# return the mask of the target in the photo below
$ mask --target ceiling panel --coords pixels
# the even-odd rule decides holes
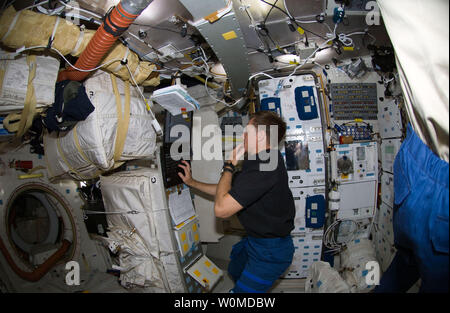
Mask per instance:
[[[271,6],[260,0],[233,0],[233,8],[243,34],[247,47],[251,73],[277,68],[274,63],[270,63],[268,56],[255,50],[259,48],[272,49],[274,57],[281,54],[275,48],[275,44],[283,47],[291,45],[299,41],[304,40],[304,36],[296,32],[291,32],[287,24],[288,19],[286,15],[276,8],[271,10]],[[170,43],[175,47],[183,52],[195,48],[194,42],[187,36],[183,38],[180,34],[182,24],[174,24],[172,17],[179,16],[188,20],[193,20],[192,16],[178,0],[154,0],[143,13],[128,30],[137,36],[139,30],[145,31],[147,35],[143,40],[155,48],[160,48]],[[323,12],[325,0],[264,0],[270,3],[274,3],[282,9],[286,11],[285,2],[290,13],[298,19],[303,21],[314,20],[315,16]],[[368,27],[371,34],[377,37],[377,44],[389,44],[389,40],[383,25],[367,27],[364,16],[348,16],[346,25],[340,23],[337,32],[350,33],[356,31],[362,31]],[[356,35],[352,37],[357,47],[354,52],[343,52],[340,56],[330,49],[319,54],[317,60],[325,63],[330,62],[332,58],[342,59],[362,55],[366,55],[370,52],[362,45],[362,35]],[[327,17],[326,22],[329,26],[328,28],[325,24],[315,23],[300,24],[307,32],[308,39],[321,44],[334,25],[331,17]],[[103,15],[111,5],[118,4],[118,0],[101,1],[97,0],[81,0],[82,7],[94,10]],[[263,22],[270,10],[270,14],[266,20],[266,26],[269,35],[262,33],[258,36],[244,7],[246,7],[255,24]],[[152,52],[151,48],[128,35],[124,36],[144,54]],[[180,67],[180,62],[175,61],[167,63],[172,67]],[[190,25],[188,29],[189,35],[197,31]],[[365,37],[367,42],[372,39]],[[293,48],[286,47],[291,52]]]
[[[178,0],[153,0],[149,5],[141,14],[136,20],[135,22],[139,24],[150,25],[155,26],[164,21],[168,20],[171,16],[176,15],[184,16],[188,19],[193,18],[190,14]],[[111,6],[116,5],[121,1],[119,0],[79,0],[80,6],[84,8],[90,9],[96,12],[101,14],[105,14]]]

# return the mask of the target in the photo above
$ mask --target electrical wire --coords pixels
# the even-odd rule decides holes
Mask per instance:
[[[58,53],[69,65],[71,67],[79,71],[84,72],[89,72],[94,71],[100,68],[111,64],[115,62],[122,61],[121,59],[114,59],[107,62],[94,68],[90,69],[81,69],[70,63],[70,62],[60,51],[53,47],[49,47],[49,50],[50,49]],[[34,47],[24,48],[19,48],[16,52],[16,53],[20,53],[24,51],[35,49],[41,49],[39,48],[47,49],[48,47],[46,46],[32,46]]]
[[[370,44],[373,45],[375,44],[376,40],[376,38],[367,31],[366,34],[367,35],[372,38],[372,40]],[[365,34],[362,39],[363,45],[364,46],[366,46],[365,42],[364,38],[365,40]]]
[[[152,70],[156,72],[169,71],[178,71],[181,69],[177,68],[171,68],[167,66],[158,60],[153,59],[148,57],[147,55],[143,55],[136,47],[129,42],[127,40],[126,45],[130,47],[130,49],[137,53],[143,60],[148,61],[149,61],[162,67],[164,69],[160,70]]]
[[[91,15],[98,19],[100,21],[94,21],[98,24],[101,24],[102,16],[99,15],[89,10],[77,7],[74,7],[68,4],[64,3],[64,1],[58,0],[59,3],[64,6],[70,9],[77,10]],[[154,51],[158,51],[148,43],[142,40],[128,30],[127,29],[127,33],[131,36],[147,45],[148,47]],[[147,25],[141,25],[160,30],[170,31],[175,33],[179,33],[177,31],[165,28]],[[28,9],[43,4],[50,2],[47,0],[34,5],[28,7],[22,10]],[[161,66],[163,67],[170,71],[175,71],[180,69],[177,68],[173,69],[163,65]],[[90,21],[91,19],[87,17],[84,17],[87,21]],[[140,25],[142,24],[135,23],[131,23],[136,25]],[[156,63],[155,60],[150,60],[151,62]],[[77,70],[82,71],[82,70],[76,68]],[[70,64],[64,57],[63,58]],[[176,51],[181,53],[181,49],[180,51]],[[80,17],[83,17],[83,16],[80,15]],[[191,35],[193,34],[188,34]]]
[[[331,33],[332,32],[331,28],[327,23],[323,22],[322,24],[326,26],[330,32]]]
[[[74,7],[59,0],[58,2],[62,5],[70,9],[77,10],[91,15],[100,20],[101,21],[94,21],[101,25],[102,16],[99,15],[91,11],[77,7]],[[138,37],[129,31],[126,32],[131,36],[147,45],[151,50],[158,51],[148,43],[142,40]],[[55,48],[54,50],[59,53],[58,54],[62,56],[67,63],[79,71],[92,71],[98,69],[99,67],[93,69],[91,70],[82,70],[74,66],[60,53]],[[46,0],[35,5],[27,7],[28,8],[23,9],[23,10],[38,6],[49,2],[50,1]],[[172,69],[162,65],[163,68],[164,66],[167,70],[174,71],[179,69]],[[87,17],[84,17],[80,15],[80,16],[89,21],[92,20]],[[159,61],[152,60],[150,59],[151,62],[156,63]],[[101,67],[109,64],[105,64],[101,66],[100,67]],[[146,26],[151,27],[153,26],[150,26],[146,25]],[[177,33],[176,31],[173,32]],[[148,56],[147,59],[149,59]],[[53,14],[48,14],[51,15]]]
[[[297,64],[289,64],[290,65],[264,70],[250,77],[249,80],[253,78],[258,75],[265,75],[270,78],[274,78],[266,73],[266,72],[277,71],[283,70],[289,68]],[[316,49],[316,53],[323,50],[328,49],[333,47],[329,46],[326,46],[328,47],[318,47],[320,48]],[[312,65],[321,67],[323,70],[323,68],[320,64],[313,61],[311,64]],[[278,63],[286,64],[288,63],[277,61],[279,60],[274,60]],[[307,63],[305,62],[305,64],[300,64],[297,70],[301,67]],[[310,55],[305,61],[311,57]]]
[[[202,60],[205,66],[206,77],[205,82],[205,89],[209,97],[213,99],[218,102],[222,103],[223,104],[227,107],[232,107],[238,103],[242,98],[237,100],[232,104],[228,104],[228,103],[222,100],[218,99],[211,94],[210,93],[208,89],[208,82],[210,70],[210,68],[207,62],[207,57],[205,52],[201,46],[199,46],[199,48],[201,51],[203,56],[201,56],[192,60],[193,62],[198,59]]]
[[[263,53],[270,58],[272,58],[272,56],[270,52],[271,50],[269,45],[268,45],[266,41],[261,38],[261,34],[259,33],[257,28],[258,28],[257,24],[254,19],[250,13],[248,9],[248,6],[242,3],[242,0],[240,0],[240,2],[250,21],[250,23],[263,47],[268,51],[269,51],[269,53],[266,53],[263,49],[257,48],[255,48],[256,51],[260,53]]]
[[[270,58],[272,57],[271,53],[271,49],[269,45],[266,41],[261,38],[262,34],[261,35],[259,31],[256,27],[255,30],[256,35],[257,33],[258,38],[265,49],[261,51]],[[268,52],[267,54],[265,51],[266,49]],[[258,49],[258,52],[262,50]]]
[[[294,21],[298,26],[298,23],[313,23],[318,21],[311,21],[301,22],[293,17],[290,13],[286,4],[286,0],[283,0],[283,3],[287,14],[291,21]],[[305,37],[305,43],[308,44],[307,32],[304,33]],[[274,4],[276,4],[275,2]]]
[[[299,69],[305,65],[311,57],[312,57],[320,50],[326,49],[329,42],[335,41],[336,37],[336,31],[338,23],[337,25],[336,23],[333,32],[333,34],[329,34],[332,36],[331,37],[323,43],[309,56],[302,62],[304,63],[299,64],[287,78],[288,79],[294,75],[298,69]],[[340,41],[343,40],[343,44],[347,46],[352,46],[353,44],[353,40],[349,37],[351,36],[361,34],[365,34],[368,32],[355,32],[348,34],[344,34],[342,33],[338,35]],[[320,66],[318,63],[312,63],[315,65]]]
[[[147,109],[151,114],[153,120],[156,120],[156,118],[148,103],[148,102],[143,94],[141,89],[136,82],[134,76],[129,67],[127,63],[125,63],[125,65],[129,73],[133,83],[135,87],[138,91],[143,100],[145,105],[146,105]]]
[[[336,251],[334,252],[340,251],[341,247],[341,246],[335,244],[334,240],[332,238],[334,234],[333,233],[334,229],[339,223],[339,221],[335,221],[328,227],[324,234],[323,239],[323,243],[325,247],[326,247],[332,251]],[[330,236],[331,233],[331,238]]]
[[[353,46],[354,43],[352,38],[350,38],[351,36],[358,35],[366,35],[370,36],[373,40],[372,41],[372,45],[376,40],[377,39],[366,30],[364,31],[358,31],[347,34],[344,33],[336,34],[338,23],[336,23],[334,29],[330,35],[330,37],[337,38],[344,46],[348,47]]]
[[[297,22],[299,24],[311,24],[316,23],[323,24],[327,27],[330,32],[332,32],[332,31],[330,27],[327,23],[324,22],[320,22],[316,19],[312,20],[301,20],[292,16],[292,20],[291,17],[288,17],[289,20]],[[284,18],[283,20],[280,20],[270,21],[265,24],[267,25],[282,23],[285,23],[286,21]]]
[[[287,14],[291,20],[294,19],[292,15],[290,13],[286,3],[286,0],[283,0],[283,2],[285,9],[287,13]]]
[[[269,39],[273,44],[276,48],[277,50],[283,53],[285,52],[281,51],[280,45],[274,41],[275,40],[271,37],[269,32],[265,26],[264,27],[264,31],[266,32],[265,34],[261,33],[261,30],[257,30],[258,33],[262,36],[269,38]],[[267,45],[268,50],[271,51],[270,46]]]
[[[46,1],[43,1],[37,4],[32,5],[18,11],[19,12],[21,11],[30,9],[40,6],[49,2],[49,0],[44,0]]]
[[[290,12],[286,3],[286,0],[283,0],[283,2],[286,12],[288,16],[291,20],[294,20],[300,23],[304,24],[319,23],[317,20],[302,21],[295,18]],[[327,26],[329,27],[328,24]]]
[[[94,68],[90,69],[85,69],[87,70],[80,69],[70,63],[60,51],[55,48],[51,47],[50,48],[50,49],[55,51],[73,68],[79,71],[85,72],[89,72],[94,71],[100,68],[118,61],[123,61],[129,73],[131,78],[134,85],[137,89],[139,93],[147,107],[148,108],[149,108],[148,103],[146,99],[138,85],[135,80],[134,76],[125,60],[120,59],[116,59],[112,60]],[[48,48],[45,46],[33,46],[35,47],[31,47],[23,49],[17,49],[21,52],[28,50],[30,50],[40,48]],[[157,120],[156,119],[152,111],[148,110],[151,114],[153,119]]]
[[[86,214],[102,214],[106,215],[115,214],[133,214],[144,213],[139,211],[133,210],[120,212],[120,211],[113,212],[99,211],[84,209],[82,209],[83,213]]]
[[[349,243],[354,240],[356,233],[359,229],[360,228],[358,224],[354,220],[350,219],[344,219],[340,220],[338,219],[329,226],[325,232],[323,237],[323,241],[324,245],[332,251],[339,251],[343,248]],[[340,224],[343,222],[347,222],[350,221],[356,225],[356,227],[351,236],[350,239],[344,242],[337,242],[335,239],[335,232],[336,227],[341,225]]]
[[[275,6],[275,5],[268,2],[264,0],[259,0],[262,2],[273,7],[274,8],[278,9],[279,10],[291,19],[290,13],[289,15],[285,10],[284,10],[279,7]]]
[[[302,64],[298,65],[294,70],[287,78],[287,80],[293,76],[298,69],[299,69],[307,63],[309,59],[315,55],[316,53],[317,52],[325,47],[331,39],[327,41],[326,41],[320,46],[312,52],[310,56],[309,56],[304,60]]]
[[[248,80],[254,79],[253,78],[258,76],[261,75],[265,76],[269,78],[274,79],[274,77],[268,74],[263,72],[260,72],[255,74],[251,76],[250,76]]]
[[[209,96],[210,97],[216,101],[224,104],[225,106],[230,107],[236,104],[237,102],[235,104],[231,105],[230,105],[224,101],[219,99],[218,99],[212,95],[210,93],[208,89],[208,86],[207,85],[209,77],[207,76],[206,75],[205,83],[205,87],[206,91]]]
[[[268,13],[267,13],[263,22],[263,24],[264,26],[270,14],[275,7],[276,3],[280,0],[276,0],[273,5],[270,9]]]
[[[353,41],[350,37],[354,35],[361,34],[365,35],[367,33],[365,32],[355,32],[348,34],[340,33],[337,38],[338,38],[341,43],[345,46],[353,46]]]
[[[5,0],[5,1],[2,6],[1,10],[3,10],[7,8],[15,2],[17,0],[12,0],[9,4],[7,0]]]
[[[58,2],[68,8],[81,11],[91,15],[100,20],[99,24],[101,24],[102,16],[99,15],[91,11],[84,9],[76,7],[71,6],[67,4],[60,0]],[[132,23],[132,25],[144,26],[150,28],[152,28],[158,30],[168,31],[173,33],[180,34],[180,31],[175,30],[167,28],[155,26],[148,25],[146,24]],[[127,30],[127,33],[132,36],[136,39],[139,40],[145,44],[151,49],[155,51],[158,51],[148,43],[142,40],[131,32],[131,31]],[[191,33],[187,33],[187,35],[191,36],[193,34]],[[89,20],[91,19],[87,18],[85,19]]]
[[[290,16],[287,12],[279,7],[264,0],[260,0],[260,1],[273,7],[279,10],[283,13],[292,21],[299,27],[300,27],[306,32],[308,32],[322,39],[325,39],[326,41],[326,38],[320,35],[305,28],[300,26],[298,21]]]
[[[199,65],[194,63],[198,60],[201,61],[205,66],[203,67],[204,71],[204,75],[208,77],[209,76],[219,77],[223,78],[228,76],[226,74],[222,74],[213,72],[208,64],[208,59],[204,50],[200,45],[197,49],[198,51],[199,49],[202,54],[202,56],[192,59],[187,55],[186,57],[190,59],[192,61],[190,62],[181,62],[181,64],[190,64],[195,66]],[[182,71],[181,69],[178,71]]]
[[[38,6],[37,9],[40,12],[44,14],[52,16],[55,15],[59,14],[64,8],[63,6],[57,7],[53,9],[47,9],[42,6]]]
[[[64,6],[70,8],[70,9],[79,10],[79,11],[87,13],[97,18],[98,19],[102,20],[102,16],[99,15],[91,11],[84,9],[83,9],[79,7],[74,7],[67,4],[60,0],[58,2]]]
[[[200,45],[199,48],[203,55],[204,61],[206,65],[207,66],[208,66],[206,62],[207,62],[208,59],[204,50]]]
[[[256,26],[257,24],[248,10],[248,7],[242,3],[242,0],[240,0],[241,5],[243,6],[244,10],[246,13],[249,19],[251,24],[254,27],[252,28],[256,28]]]

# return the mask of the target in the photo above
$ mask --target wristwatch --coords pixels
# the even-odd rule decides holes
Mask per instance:
[[[222,169],[221,174],[226,171],[228,171],[233,174],[235,171],[235,166],[230,162],[225,162]]]
[[[221,171],[221,175],[225,172],[227,171],[231,173],[232,174],[234,174],[234,172],[231,168],[227,167],[224,166]]]

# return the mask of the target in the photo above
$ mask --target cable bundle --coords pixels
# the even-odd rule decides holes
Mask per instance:
[[[359,229],[359,225],[355,221],[350,219],[346,219],[340,220],[338,219],[330,225],[324,233],[323,242],[326,247],[332,251],[338,252],[342,250],[346,245],[354,240],[356,234]],[[337,238],[335,231],[337,225],[339,231],[340,223],[348,221],[352,222],[356,225],[356,229],[354,230],[352,235],[350,239],[344,242],[340,243],[336,241],[336,236]]]

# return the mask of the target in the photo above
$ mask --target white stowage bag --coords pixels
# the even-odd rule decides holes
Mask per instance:
[[[161,262],[158,258],[153,257],[142,237],[137,233],[132,231],[128,228],[109,226],[108,238],[103,240],[109,242],[110,249],[114,252],[118,250],[118,254],[119,266],[114,266],[114,269],[120,270],[120,281],[121,285],[127,288],[131,288],[137,286],[151,288],[155,292],[167,292],[165,287],[163,278],[164,272],[163,266]]]
[[[95,109],[86,120],[78,122],[76,126],[70,131],[63,133],[52,132],[44,134],[44,143],[45,155],[48,167],[49,177],[55,179],[72,178],[78,180],[84,180],[97,177],[102,173],[110,170],[121,161],[146,158],[152,156],[156,148],[156,135],[151,124],[152,119],[145,105],[139,97],[138,91],[131,87],[118,78],[112,77],[107,73],[99,70],[84,83],[87,94]],[[129,123],[123,123],[124,119],[128,119],[125,106],[126,102],[126,92],[127,86],[130,91]],[[121,107],[116,105],[116,96],[113,89],[113,81],[117,81],[117,96],[120,97]],[[118,134],[123,134],[123,149],[118,143]],[[123,132],[117,132],[120,126]]]
[[[365,282],[367,278],[371,279],[377,276],[375,272],[380,270],[379,265],[377,270],[372,267],[373,263],[366,267],[369,262],[377,262],[376,254],[371,240],[367,239],[358,239],[351,242],[347,245],[346,249],[341,252],[340,257],[341,268],[343,272],[342,276],[350,287],[352,292],[369,292],[376,287],[374,283],[369,285]],[[378,273],[379,278],[382,273]]]
[[[107,214],[108,227],[107,238],[103,238],[112,252],[118,254],[120,276],[121,284],[126,287],[146,287],[145,291],[158,292],[183,292],[183,285],[178,270],[176,261],[173,257],[176,250],[171,239],[169,214],[164,202],[164,194],[161,176],[157,169],[150,169],[146,168],[115,173],[109,176],[101,176],[100,181],[105,211],[113,214]]]
[[[346,282],[339,274],[333,267],[332,269],[328,262],[318,261],[310,265],[309,273],[306,279],[305,286],[305,293],[350,293],[350,288]]]
[[[449,67],[449,1],[426,1],[426,8],[422,0],[378,0],[377,4],[392,45],[395,51],[396,65],[399,72],[401,88],[403,92],[408,119],[419,137],[435,154],[445,161],[449,162]],[[426,43],[417,49],[416,38],[426,38]]]
[[[27,56],[21,56],[13,60],[0,60],[0,111],[11,111],[23,109],[28,87],[29,65],[27,61]],[[59,59],[49,56],[38,56],[36,58],[36,72],[32,82],[36,100],[36,107],[44,107],[53,104],[55,92],[55,86],[60,65]],[[6,52],[0,49],[0,54]]]

